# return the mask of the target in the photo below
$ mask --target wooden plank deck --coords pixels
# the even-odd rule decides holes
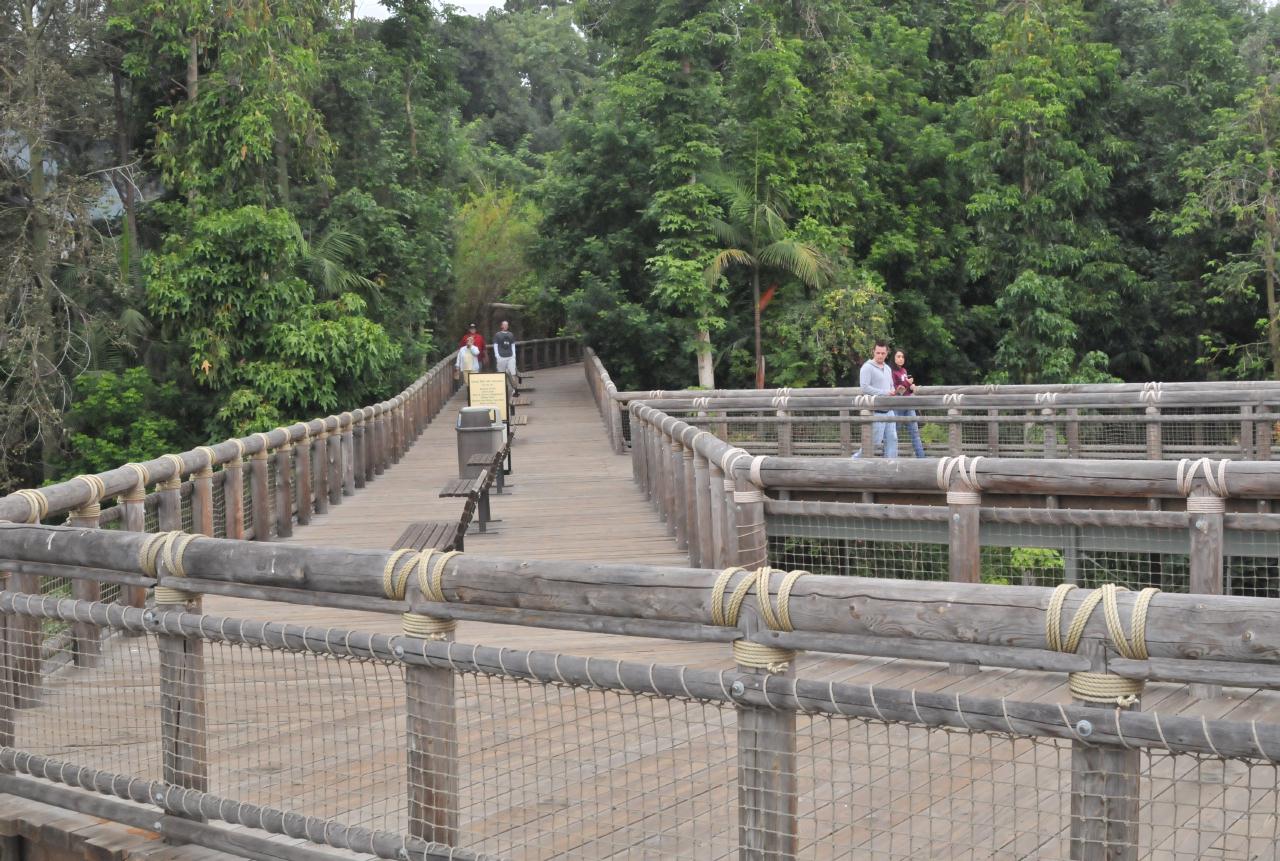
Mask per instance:
[[[517,858],[734,857],[732,737],[733,710],[469,678],[459,686],[460,741],[466,753],[462,821],[465,838]],[[816,788],[804,803],[805,858],[878,857],[1065,858],[1063,746],[1051,743],[1019,742],[877,724],[802,718],[801,758]],[[211,671],[210,727],[220,735],[213,758],[217,790],[233,796],[237,785],[256,798],[322,811],[360,810],[372,825],[400,813],[363,806],[400,797],[402,711],[391,684],[375,687],[373,696],[325,662],[264,656],[254,650],[222,649],[220,668]],[[538,397],[513,445],[513,471],[506,495],[492,495],[493,532],[467,535],[467,553],[543,559],[565,558],[688,564],[633,482],[629,460],[612,453],[579,366],[538,371]],[[462,502],[437,497],[440,486],[456,476],[454,419],[460,396],[427,429],[399,464],[289,539],[299,544],[389,548],[408,522],[456,517]],[[1057,674],[993,669],[957,676],[936,663],[809,654],[797,661],[800,675],[860,684],[1066,703],[1066,678]],[[732,665],[728,647],[467,622],[459,625],[459,642],[712,668]],[[1227,768],[1189,805],[1185,787],[1168,776],[1148,782],[1150,858],[1243,857],[1211,844],[1219,834],[1195,829],[1202,808],[1223,804],[1228,792],[1251,787],[1248,770]],[[1277,694],[1230,689],[1214,700],[1198,700],[1185,685],[1152,684],[1144,698],[1143,709],[1215,718],[1272,719],[1280,710]],[[328,627],[399,631],[398,617],[206,596],[205,612]],[[1234,846],[1249,829],[1275,832],[1275,793],[1251,788],[1256,815],[1227,816]],[[287,761],[343,779],[310,786]],[[373,733],[379,743],[354,742],[354,726]],[[115,639],[110,650],[135,648],[138,641]],[[100,680],[106,687],[125,683],[127,676]]]

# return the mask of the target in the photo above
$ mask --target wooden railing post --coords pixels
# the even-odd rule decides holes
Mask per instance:
[[[1074,726],[1076,737],[1071,746],[1070,857],[1073,861],[1137,861],[1139,842],[1139,807],[1141,796],[1141,752],[1139,748],[1091,743],[1084,737],[1085,719]],[[1098,721],[1109,721],[1112,709],[1131,710],[1133,706],[1108,705],[1101,709],[1098,704],[1075,699],[1076,704],[1097,708]],[[1094,646],[1095,672],[1105,672],[1105,659],[1101,654],[1101,644],[1082,644],[1079,651],[1085,654],[1087,646]]]
[[[340,418],[343,422],[341,440],[342,464],[342,494],[346,496],[353,496],[357,487],[356,478],[356,452],[354,434],[354,415],[349,412],[344,412]]]
[[[987,424],[988,448],[987,455],[990,457],[997,457],[1000,453],[1000,424],[996,421],[989,421]],[[999,409],[988,409],[988,416],[993,419],[999,416]]]
[[[408,763],[407,773],[408,833],[412,837],[448,846],[456,845],[458,840],[459,810],[458,736],[455,679],[451,670],[410,664],[405,667],[407,706],[406,712]],[[415,617],[406,615],[405,620],[406,635],[421,636],[411,633]],[[453,640],[452,631],[432,635],[434,639]],[[426,617],[416,617],[430,623],[439,621]]]
[[[272,519],[269,474],[268,434],[257,434],[261,447],[250,456],[250,494],[253,511],[254,541],[270,541]]]
[[[682,497],[681,504],[685,534],[685,539],[692,567],[700,567],[700,555],[698,530],[697,485],[694,449],[681,444],[681,483]]]
[[[704,562],[707,566],[722,569],[734,563],[734,558],[727,554],[728,542],[725,529],[726,523],[726,497],[724,473],[719,464],[713,460],[707,460],[707,491],[710,520],[709,532],[711,537],[710,552]]]
[[[179,531],[183,530],[180,492],[185,465],[181,457],[170,454],[162,457],[172,465],[172,474],[157,485],[157,519],[158,531]]]
[[[17,615],[0,613],[0,747],[14,747],[16,739],[16,720],[17,696],[15,680],[16,669],[15,662],[16,653],[13,621],[17,619]],[[4,583],[5,588],[11,588],[5,580],[6,576],[5,572],[0,572],[0,583]],[[21,856],[15,853],[11,855],[11,861],[20,861]]]
[[[331,417],[333,421],[334,426],[327,439],[328,461],[328,473],[326,477],[326,486],[328,494],[328,500],[331,506],[341,505],[343,493],[343,460],[342,437],[340,429],[340,420],[336,417]],[[328,426],[328,419],[326,419],[326,429]]]
[[[668,497],[670,517],[674,527],[677,549],[687,551],[689,544],[684,473],[684,456],[682,443],[674,437],[669,437],[670,456],[669,465],[671,480]]]
[[[312,468],[313,502],[315,513],[323,515],[329,511],[329,492],[328,487],[329,465],[329,433],[327,429],[327,423],[321,422],[321,432],[314,437],[315,443],[313,447]]]
[[[850,420],[850,411],[846,409],[841,409],[838,413],[839,435],[839,454],[843,457],[850,457],[853,453],[852,436],[852,432]]]
[[[380,404],[373,420],[373,428],[372,441],[374,450],[373,465],[375,475],[382,475],[385,471],[387,463],[386,444],[386,425],[385,410]]]
[[[961,412],[958,408],[949,408],[946,415],[953,420],[947,424],[948,444],[948,451],[950,456],[958,456],[963,453],[963,426],[959,420]]]
[[[192,532],[206,535],[212,537],[214,532],[213,475],[213,467],[216,462],[216,455],[211,447],[202,446],[197,449],[206,455],[206,463],[191,474],[192,488],[191,500],[192,520]]]
[[[947,491],[949,518],[949,578],[952,582],[967,583],[980,583],[981,561],[979,511],[981,500],[981,493],[961,484]]]
[[[1262,461],[1270,460],[1273,435],[1273,426],[1268,420],[1255,421],[1254,433],[1255,453],[1255,459]],[[1265,415],[1268,411],[1267,406],[1261,401],[1254,406],[1254,415]]]
[[[1240,458],[1245,459],[1256,459],[1254,441],[1254,423],[1252,419],[1253,406],[1246,404],[1240,406],[1239,410],[1241,418],[1240,423]]]
[[[149,481],[149,472],[139,464],[127,464],[135,473],[138,480],[132,487],[118,498],[118,504],[121,508],[121,527],[124,531],[139,532],[146,532],[145,513],[146,488]],[[141,608],[145,606],[147,595],[147,588],[139,586],[121,586],[121,602],[130,607]]]
[[[403,403],[398,397],[392,401],[393,405],[388,416],[388,425],[390,433],[390,453],[392,466],[401,460],[404,451],[403,430]]]
[[[743,861],[790,861],[796,857],[798,840],[797,821],[798,796],[796,750],[796,717],[793,711],[738,703],[737,708],[737,726],[739,857]],[[737,564],[752,576],[757,569],[768,565],[763,491],[745,479],[736,478],[733,496],[738,533]],[[738,662],[738,672],[760,676],[762,684],[768,684],[771,676],[782,676],[785,681],[794,675],[793,662],[765,667]],[[758,615],[752,612],[740,626],[747,635],[760,628]]]
[[[295,445],[295,466],[297,495],[297,523],[302,526],[311,523],[314,506],[314,494],[312,486],[312,452],[311,427],[309,422],[305,427],[304,433]]]
[[[101,656],[101,630],[91,622],[75,621],[71,627],[74,643],[73,659],[76,666],[87,668],[97,666]],[[100,526],[100,501],[104,489],[102,480],[93,475],[82,475],[74,478],[89,489],[89,498],[83,505],[72,512],[68,518],[67,526],[97,530]],[[102,586],[98,581],[82,578],[71,579],[71,594],[75,600],[98,602],[102,601]]]
[[[162,623],[163,613],[201,613],[201,597],[174,589],[173,582],[182,580],[167,569],[166,553],[161,553],[158,568],[162,573],[155,591],[156,608],[149,618],[155,625],[160,668],[160,701],[162,744],[162,780],[172,786],[204,792],[209,790],[206,709],[206,683],[203,639],[168,633]],[[168,807],[172,815],[195,819],[172,807]],[[180,557],[183,547],[179,545],[174,552]],[[155,799],[163,805],[164,799]]]
[[[1146,455],[1148,460],[1162,460],[1162,426],[1160,422],[1161,411],[1159,407],[1153,406],[1147,406],[1144,411],[1148,419],[1146,426]]]
[[[709,480],[709,466],[707,458],[690,448],[694,455],[694,504],[696,515],[696,532],[698,540],[696,544],[697,558],[691,561],[694,567],[712,567],[714,563],[714,552]]]
[[[1066,428],[1067,456],[1074,459],[1080,457],[1080,437],[1079,408],[1071,407],[1066,410],[1067,418]]]
[[[291,436],[288,428],[280,428],[285,434],[285,443],[275,450],[276,502],[276,528],[278,537],[283,538],[289,537],[293,534],[294,508],[294,471],[293,462],[294,445],[290,442]]]
[[[374,417],[374,409],[372,407],[361,410],[362,443],[364,480],[366,485],[375,479],[376,475],[377,444],[376,421]]]
[[[245,534],[244,521],[244,493],[243,458],[244,444],[236,438],[237,455],[223,465],[223,489],[225,528],[225,534],[228,539],[242,540]]]
[[[863,409],[858,411],[860,422],[859,432],[861,457],[865,458],[876,457],[874,442],[874,429],[871,419],[873,414],[871,410]]]
[[[779,420],[777,436],[777,451],[779,456],[789,456],[793,455],[792,436],[793,430],[789,411],[785,409],[778,409],[775,414]]]
[[[42,627],[39,619],[31,616],[15,614],[9,617],[10,660],[9,665],[11,687],[15,708],[19,709],[32,708],[39,704],[41,696],[42,678],[41,667]],[[14,591],[34,595],[40,595],[40,576],[32,574],[10,573],[8,588]]]
[[[352,459],[353,485],[355,489],[361,489],[365,487],[367,482],[367,454],[365,446],[365,425],[363,409],[357,411],[353,414],[352,425]]]
[[[1056,410],[1047,407],[1041,409],[1043,432],[1043,456],[1047,459],[1056,459],[1058,455],[1058,444],[1056,424],[1054,420]]]
[[[1220,595],[1224,594],[1223,581],[1225,538],[1224,528],[1225,498],[1210,491],[1205,484],[1197,482],[1193,486],[1186,504],[1190,520],[1189,585],[1190,592],[1195,594]],[[1215,699],[1222,692],[1219,685],[1192,684],[1191,694],[1201,699]]]

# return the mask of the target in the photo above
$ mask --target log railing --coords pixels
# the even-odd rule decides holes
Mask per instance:
[[[776,565],[830,573],[978,583],[1118,583],[1194,593],[1280,596],[1280,516],[1269,511],[1280,495],[1280,463],[1215,460],[1177,461],[1043,460],[994,458],[866,459],[767,456],[750,453],[725,442],[709,430],[648,406],[635,404],[631,408],[633,474],[694,565],[720,568],[740,558],[742,521],[765,524],[766,543],[756,551]]]
[[[1011,842],[1028,842],[1035,857],[1085,859],[1159,857],[1164,842],[1232,847],[1219,857],[1260,858],[1274,847],[1280,724],[1262,703],[1280,686],[1280,601],[1160,593],[1143,612],[1133,592],[1110,595],[1127,640],[1145,611],[1144,657],[1126,657],[1101,610],[1088,617],[1077,654],[1055,651],[1046,637],[1050,589],[755,573],[601,563],[437,556],[402,558],[385,552],[199,539],[166,547],[147,565],[147,535],[0,523],[0,556],[6,566],[83,580],[408,614],[413,623],[399,636],[133,608],[7,591],[0,594],[4,631],[25,620],[71,622],[151,638],[160,654],[147,664],[135,641],[116,639],[98,667],[35,668],[7,636],[0,651],[0,789],[225,850],[270,855],[264,831],[393,859],[556,854],[532,848],[575,845],[586,858],[663,845],[662,858],[788,859],[890,851],[901,837],[892,828],[868,838],[879,816],[910,816],[915,850],[934,857],[995,856]],[[1101,707],[837,681],[803,662],[806,650],[1069,673],[1092,671],[1127,680],[1243,684],[1261,692],[1251,721],[1141,711],[1140,700]],[[448,622],[469,620],[726,644],[723,670],[455,644]],[[161,709],[160,749],[181,753],[181,767],[155,777],[127,758],[103,762],[97,736],[58,736],[68,697],[92,695],[123,725],[148,714],[152,697],[200,715],[235,703],[235,720],[184,721]],[[539,803],[608,812],[604,822],[531,817],[518,830],[508,827],[531,780]],[[339,787],[395,754],[405,766],[370,789],[329,796],[308,781]],[[764,521],[746,514],[736,520],[740,564],[756,563]],[[295,732],[273,732],[265,750],[235,741],[261,721],[276,728],[283,707]],[[114,696],[100,675],[138,663],[162,668],[151,683],[142,671]],[[284,771],[289,792],[264,803],[259,762]],[[1190,791],[1197,810],[1171,816],[1137,798],[1174,800]],[[293,725],[313,708],[326,713],[331,738],[309,739],[321,725]],[[1066,595],[1060,615],[1069,620],[1093,595],[1084,588]],[[186,642],[183,673],[165,672],[164,650]],[[716,615],[716,604],[739,592],[747,597],[732,621]],[[590,702],[615,703],[618,713],[597,724]],[[935,779],[945,786],[941,796],[902,794]],[[880,784],[874,763],[887,761],[902,780]],[[405,726],[405,736],[380,743],[377,726]],[[259,674],[284,667],[278,696]],[[569,761],[575,768],[547,776],[539,768]],[[682,780],[671,766],[706,762]],[[958,812],[968,829],[955,829],[944,811]],[[220,830],[217,820],[249,827],[244,833]],[[823,805],[847,796],[848,805],[825,814]],[[555,708],[581,692],[583,708]],[[407,683],[389,689],[379,680],[403,675]],[[324,757],[299,756],[315,740]],[[786,625],[775,616],[788,591]],[[1006,803],[1018,815],[990,819]],[[481,702],[494,713],[462,714]],[[921,829],[918,814],[943,818]],[[80,673],[89,687],[67,686]]]
[[[177,530],[219,538],[269,540],[291,536],[295,525],[305,525],[375,479],[398,461],[455,392],[452,356],[438,362],[397,396],[377,404],[175,454],[164,454],[154,459],[0,498],[0,521],[63,520],[81,527],[146,532]],[[522,365],[526,369],[580,362],[583,348],[575,338],[560,337],[518,342]],[[14,573],[11,586],[26,591],[70,595],[94,601],[104,597],[90,586]],[[74,646],[73,655],[97,648],[91,641],[58,633],[55,627],[44,648]],[[110,588],[105,597],[141,607],[146,596],[138,587]],[[104,508],[114,496],[119,504]]]
[[[1028,392],[1028,387],[922,387],[913,397],[865,396],[856,389],[784,389],[764,391],[617,392],[612,395],[621,410],[636,401],[709,428],[756,454],[848,456],[859,450],[873,457],[872,425],[888,421],[898,428],[898,456],[913,456],[907,425],[916,424],[928,456],[986,456],[1063,458],[1170,459],[1207,456],[1270,460],[1280,421],[1280,383],[1193,384],[1048,387]],[[888,415],[888,410],[916,410],[916,417]]]

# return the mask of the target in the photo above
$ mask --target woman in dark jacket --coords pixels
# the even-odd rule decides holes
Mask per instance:
[[[901,350],[897,350],[894,354],[892,365],[892,376],[895,396],[908,396],[914,393],[915,387],[914,380],[905,367],[905,353]],[[917,422],[912,421],[904,424],[910,437],[915,457],[920,458],[926,457]],[[913,418],[917,415],[915,409],[894,409],[894,414],[900,417],[909,417]]]

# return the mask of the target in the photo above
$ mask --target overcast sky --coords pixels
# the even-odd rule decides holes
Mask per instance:
[[[501,0],[497,2],[490,0],[450,0],[453,4],[474,15],[480,15],[492,7],[501,7]],[[377,0],[357,0],[357,16],[381,19],[386,17],[388,13]]]

